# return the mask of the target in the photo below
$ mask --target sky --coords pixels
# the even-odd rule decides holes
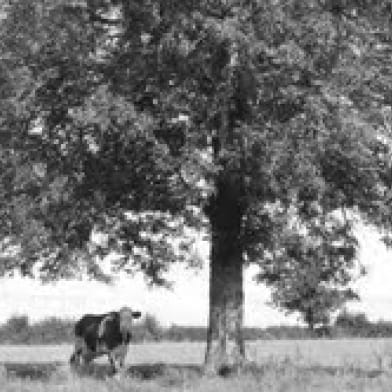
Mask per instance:
[[[0,279],[0,323],[6,321],[12,314],[27,314],[32,322],[52,316],[76,318],[86,313],[99,313],[117,309],[124,305],[155,315],[163,325],[206,325],[208,314],[208,268],[206,267],[199,271],[188,270],[180,265],[175,265],[169,276],[175,283],[172,290],[148,288],[142,276],[129,277],[121,276],[111,285],[88,281],[65,281],[43,285],[36,281],[22,278]],[[378,239],[377,233],[362,228],[359,234],[359,238],[361,246],[359,256],[362,262],[367,268],[367,275],[354,284],[361,297],[361,301],[348,306],[350,310],[365,312],[370,319],[375,321],[381,319],[392,321],[392,287],[390,283],[392,276],[392,251],[388,251]],[[269,305],[270,293],[264,285],[256,285],[252,279],[256,270],[251,268],[245,272],[245,325],[261,327],[285,324],[294,325],[300,323],[296,315],[287,316]],[[208,245],[202,242],[199,247],[200,255],[207,260],[208,256]]]

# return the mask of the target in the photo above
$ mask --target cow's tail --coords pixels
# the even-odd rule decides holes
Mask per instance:
[[[72,354],[69,360],[70,365],[72,366],[76,366],[80,364],[82,353],[83,355],[83,350],[84,342],[82,338],[77,336],[76,335],[75,340],[74,349]]]
[[[81,336],[82,336],[83,331],[82,330],[82,324],[80,321],[76,323],[74,327],[74,333],[76,337]]]
[[[74,367],[74,366],[78,365],[79,360],[81,352],[81,349],[78,353],[78,351],[74,351],[71,356],[69,360],[69,364]]]
[[[75,365],[76,361],[76,356],[77,358],[75,351],[71,356],[69,360],[69,364],[71,365]]]

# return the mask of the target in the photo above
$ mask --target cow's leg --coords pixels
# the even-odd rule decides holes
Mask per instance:
[[[73,352],[69,360],[69,364],[72,366],[76,366],[77,364],[78,357],[76,352]]]
[[[125,365],[125,359],[127,352],[127,344],[123,344],[111,351],[111,356],[113,363],[112,367],[113,367],[115,373],[118,372],[123,375],[125,371],[124,363]]]
[[[116,374],[118,369],[117,366],[115,356],[114,357],[113,352],[108,352],[108,357],[112,372],[114,373],[112,374]]]
[[[81,356],[83,360],[83,365],[87,366],[88,365],[89,365],[94,358],[94,354],[90,350],[86,349],[88,350],[84,350]]]
[[[97,355],[97,353],[93,351],[85,344],[84,344],[81,351],[80,355],[81,363],[81,368],[82,366],[83,370],[86,370],[86,368],[92,361]]]
[[[80,365],[81,354],[81,350],[77,350],[79,351],[74,351],[71,356],[69,362],[72,367],[75,367]]]
[[[74,350],[69,361],[71,366],[79,366],[81,362],[81,357],[84,350],[85,344],[83,339],[78,337],[75,339]]]

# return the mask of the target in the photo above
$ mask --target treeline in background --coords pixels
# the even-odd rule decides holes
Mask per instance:
[[[273,339],[298,339],[321,338],[370,337],[392,337],[392,322],[383,321],[373,322],[369,321],[366,315],[362,313],[351,313],[342,311],[331,326],[326,326],[311,330],[305,327],[297,326],[273,326],[265,328],[245,327],[244,334],[246,340]],[[73,341],[73,328],[75,321],[52,317],[31,324],[27,315],[16,315],[9,318],[4,324],[0,325],[0,344],[52,344],[69,343]],[[162,327],[155,316],[148,314],[134,326],[133,340],[137,342],[160,341],[206,341],[206,327],[173,325],[169,327]]]

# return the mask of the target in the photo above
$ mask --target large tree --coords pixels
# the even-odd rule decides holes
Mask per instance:
[[[114,267],[128,271],[143,270],[153,283],[165,284],[165,273],[172,261],[186,259],[187,245],[171,247],[171,239],[186,227],[207,228],[211,239],[210,274],[210,310],[206,362],[212,371],[225,364],[242,362],[245,354],[241,329],[243,321],[243,269],[248,263],[261,262],[273,251],[282,229],[299,220],[299,230],[318,217],[319,221],[339,211],[353,211],[353,215],[384,228],[389,229],[388,194],[390,185],[389,126],[391,79],[389,1],[283,0],[206,1],[176,0],[147,1],[133,0],[37,0],[33,1],[13,0],[4,5],[1,33],[0,170],[0,227],[4,252],[3,273],[16,270],[50,280],[82,272],[103,279],[95,254],[104,255],[114,250],[124,256],[116,260]],[[91,232],[107,234],[106,244],[92,246]]]

